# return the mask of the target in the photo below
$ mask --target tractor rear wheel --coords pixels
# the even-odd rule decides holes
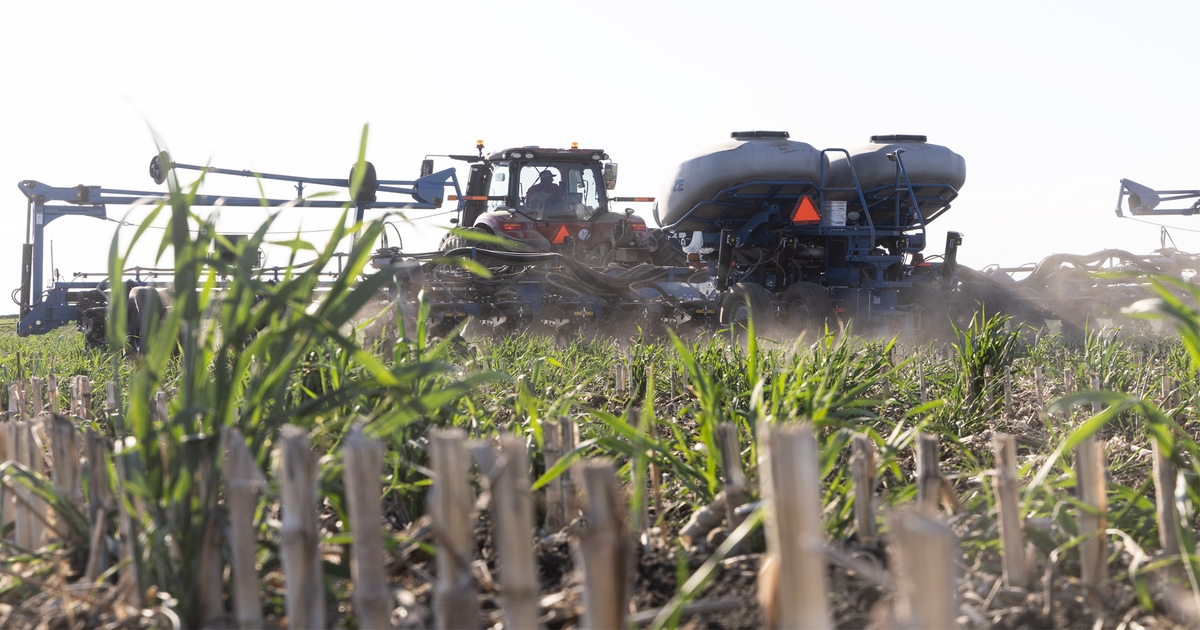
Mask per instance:
[[[722,301],[719,314],[721,325],[730,327],[732,336],[735,341],[744,342],[752,325],[756,336],[774,336],[777,324],[774,305],[769,292],[758,284],[738,283]]]
[[[819,338],[825,334],[827,326],[833,329],[837,329],[837,320],[829,293],[824,287],[812,282],[801,282],[790,285],[783,293],[782,298],[786,308],[786,314],[781,315],[782,336],[787,338],[806,334],[809,341]]]
[[[442,239],[439,245],[438,250],[442,252],[447,252],[455,249],[475,247],[481,249],[492,249],[492,243],[485,243],[472,239],[471,236],[478,234],[490,234],[490,232],[480,227],[471,227],[462,229],[457,232],[451,232],[446,234]]]

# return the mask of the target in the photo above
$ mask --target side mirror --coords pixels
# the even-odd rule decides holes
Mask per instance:
[[[618,164],[610,162],[604,164],[603,173],[603,177],[606,190],[612,190],[616,187],[618,172]]]
[[[421,162],[420,173],[420,177],[425,177],[431,175],[434,171],[434,161],[431,159],[425,159]]]
[[[450,223],[456,225],[459,223],[459,219],[456,217],[454,217],[450,219]]]

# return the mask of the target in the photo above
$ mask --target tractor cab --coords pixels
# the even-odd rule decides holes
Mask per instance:
[[[615,187],[617,167],[603,150],[573,147],[569,149],[530,147],[511,148],[481,156],[471,168],[460,226],[489,233],[514,241],[509,249],[516,251],[553,251],[568,254],[591,264],[649,261],[651,240],[644,220],[627,210],[620,213],[611,211],[608,191]]]

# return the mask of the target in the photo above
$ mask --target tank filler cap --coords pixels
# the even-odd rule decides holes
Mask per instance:
[[[884,144],[900,142],[911,142],[922,143],[927,142],[927,136],[922,135],[891,134],[893,135],[879,135],[871,136],[870,142],[877,144]]]
[[[757,130],[753,131],[736,131],[731,133],[730,137],[734,139],[774,138],[790,138],[790,134],[785,131],[768,131]]]

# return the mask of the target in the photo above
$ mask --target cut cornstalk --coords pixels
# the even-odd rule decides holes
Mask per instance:
[[[30,412],[32,416],[37,416],[42,413],[45,409],[43,396],[45,383],[43,379],[37,377],[30,379]]]
[[[1180,554],[1180,547],[1177,530],[1179,522],[1175,504],[1176,480],[1176,469],[1170,458],[1171,453],[1164,453],[1158,440],[1152,440],[1153,470],[1156,504],[1156,516],[1161,549],[1166,556],[1176,556]],[[1180,404],[1180,395],[1169,377],[1163,376],[1162,383],[1163,407],[1169,409],[1177,409]]]
[[[584,607],[582,627],[588,629],[624,628],[624,620],[628,613],[629,587],[630,536],[622,498],[612,463],[605,461],[592,461],[584,464],[580,470],[587,499],[586,517],[589,527],[580,533],[575,548],[575,558],[584,575]]]
[[[30,408],[28,397],[29,384],[27,381],[20,380],[9,383],[10,407],[9,405],[10,413],[15,412],[16,416],[9,415],[12,418],[27,421],[31,419]]]
[[[111,417],[117,413],[119,409],[119,405],[116,382],[108,381],[105,388],[106,396],[105,412],[107,417]]]
[[[52,373],[47,376],[47,400],[46,409],[54,413],[61,413],[61,408],[57,380],[54,374]]]
[[[78,375],[71,378],[71,411],[70,415],[86,420],[91,419],[91,382],[89,377],[85,375]]]
[[[474,498],[469,481],[470,460],[467,455],[464,432],[458,429],[432,432],[430,439],[431,456],[435,478],[430,500],[432,523],[438,543],[437,564],[438,580],[434,590],[434,611],[437,628],[465,628],[479,626],[477,588],[471,569],[474,546],[473,529],[474,521],[473,514]]]
[[[569,468],[560,475],[561,490],[563,498],[564,512],[564,526],[569,524],[579,517],[581,506],[579,482],[580,474],[580,467],[576,464]],[[578,445],[578,427],[575,420],[565,416],[561,421],[562,443],[564,454],[575,450]]]
[[[1083,439],[1075,449],[1075,466],[1077,497],[1082,503],[1092,508],[1095,512],[1083,509],[1077,510],[1077,521],[1080,536],[1089,537],[1080,544],[1081,580],[1088,587],[1099,589],[1107,580],[1106,558],[1107,554],[1106,520],[1107,502],[1104,443],[1093,434]],[[1092,390],[1099,390],[1099,376],[1092,376]],[[1100,403],[1093,403],[1093,413],[1100,413]]]
[[[917,502],[920,510],[928,514],[936,514],[939,506],[942,486],[942,480],[939,462],[939,448],[937,436],[923,433],[918,436],[916,443],[916,470],[918,490]]]
[[[740,443],[737,429],[730,422],[723,422],[717,425],[717,441],[720,449],[724,486],[726,517],[727,526],[731,530],[739,524],[741,519],[736,516],[736,510],[746,503],[748,490],[746,477],[742,467]]]
[[[380,441],[369,439],[358,426],[352,428],[344,443],[345,480],[351,531],[353,536],[351,575],[354,586],[353,601],[359,625],[364,628],[388,628],[391,610],[391,600],[384,570],[384,557],[381,501],[382,493],[381,476],[383,468],[383,447]]]
[[[258,495],[265,482],[253,456],[245,444],[244,435],[235,428],[227,426],[222,429],[221,438],[225,455],[222,468],[229,519],[227,537],[230,543],[233,599],[235,619],[238,627],[243,629],[260,628],[263,624],[256,556],[256,535],[254,524]]]
[[[578,514],[578,495],[575,482],[578,467],[570,466],[546,485],[546,511],[545,528],[551,534],[556,533],[573,521]],[[544,461],[545,469],[550,470],[558,461],[577,447],[577,430],[574,421],[565,416],[556,421],[546,421],[543,427],[543,435],[545,444]]]
[[[31,537],[29,531],[29,506],[23,494],[24,488],[18,483],[6,484],[6,509],[5,522],[13,524],[13,534],[16,544],[27,549],[32,549]],[[4,433],[5,451],[4,460],[23,464],[28,457],[21,454],[22,448],[24,427],[21,421],[11,420],[2,424]],[[10,397],[10,406],[15,406],[15,402]]]
[[[1010,587],[1027,588],[1029,580],[1025,549],[1022,533],[1023,529],[1018,498],[1018,484],[1016,460],[1016,446],[1014,436],[1006,434],[996,434],[993,438],[996,474],[993,478],[994,489],[998,499],[1000,537],[1002,546],[1003,576],[1006,585]]]
[[[766,438],[760,449],[759,471],[763,476],[763,495],[770,508],[766,521],[767,556],[774,569],[774,577],[760,593],[768,626],[778,628],[829,628],[833,626],[829,615],[823,529],[820,521],[821,501],[817,443],[809,424],[769,427],[764,422],[758,433]]]
[[[53,465],[52,478],[55,489],[75,506],[82,511],[84,507],[76,433],[76,427],[69,417],[51,413],[42,416],[49,428]]]
[[[89,428],[85,431],[84,442],[85,455],[88,463],[88,486],[87,511],[91,521],[92,533],[88,560],[85,571],[85,580],[93,581],[109,567],[107,554],[103,543],[105,515],[113,500],[109,483],[107,460],[107,443],[101,435]]]
[[[529,477],[529,463],[524,441],[510,434],[500,436],[499,452],[490,469],[485,471],[491,495],[491,510],[494,521],[495,534],[494,538],[498,556],[504,625],[508,628],[536,628],[538,613],[538,585],[531,534],[533,527],[533,507]]]
[[[544,527],[548,533],[553,534],[561,530],[565,525],[565,509],[561,478],[555,478],[545,485],[545,516]],[[548,472],[555,465],[564,454],[562,446],[562,430],[559,421],[551,420],[546,420],[542,423],[544,448],[543,450],[544,468]]]
[[[0,526],[6,528],[11,524],[15,527],[16,498],[12,489],[0,484]],[[16,439],[15,434],[15,425],[11,422],[1,422],[0,427],[0,461],[6,461],[15,460]]]
[[[128,602],[140,606],[143,594],[138,573],[138,558],[132,518],[129,510],[125,509],[123,504],[126,498],[126,483],[130,476],[128,470],[130,454],[126,452],[127,448],[125,441],[117,440],[114,444],[113,460],[116,473],[116,503],[122,509],[118,509],[119,559],[125,564],[119,569],[118,587]]]
[[[995,409],[995,395],[994,397],[995,383],[994,372],[991,365],[985,365],[984,370],[983,383],[984,397],[985,413],[991,415]]]
[[[1177,556],[1180,552],[1180,548],[1177,530],[1178,524],[1178,516],[1175,505],[1176,477],[1177,473],[1168,453],[1163,452],[1158,441],[1153,439],[1152,445],[1156,508],[1156,515],[1160,545],[1165,556]]]
[[[913,510],[901,510],[890,515],[887,519],[889,530],[889,547],[895,596],[895,615],[900,627],[919,629],[937,629],[957,627],[956,620],[954,561],[956,541],[952,531],[936,517]]]
[[[1039,412],[1039,416],[1044,419],[1045,413],[1044,409],[1046,400],[1045,402],[1043,375],[1041,365],[1034,366],[1034,373],[1035,389],[1037,400],[1037,404]]]
[[[873,494],[875,482],[875,444],[867,435],[857,434],[853,436],[851,464],[854,493],[854,509],[858,542],[863,546],[874,545],[876,534],[876,525],[873,500]]]
[[[1080,543],[1081,579],[1085,585],[1098,589],[1107,581],[1106,557],[1107,553],[1106,521],[1107,501],[1106,493],[1104,444],[1093,436],[1089,436],[1079,443],[1075,450],[1076,486],[1079,500],[1097,513],[1078,508],[1076,518],[1080,536],[1091,536]]]
[[[224,596],[223,589],[224,585],[223,534],[213,511],[209,511],[209,516],[206,520],[201,540],[198,571],[199,576],[198,597],[200,604],[200,614],[203,627],[212,627],[217,621],[225,616]]]
[[[18,544],[30,550],[39,549],[46,541],[46,502],[22,484],[15,484],[15,494],[18,502],[23,504],[17,513],[16,530]],[[21,420],[15,423],[17,454],[16,461],[30,469],[35,474],[42,474],[44,458],[40,446],[34,436],[32,423]]]
[[[317,518],[317,492],[318,456],[312,449],[308,433],[296,426],[286,425],[281,430],[278,448],[279,452],[282,504],[281,547],[285,581],[285,604],[290,627],[305,628],[326,628],[325,602],[321,561],[319,553],[319,530]]]
[[[1012,379],[1011,367],[1006,367],[1005,370],[1003,385],[1004,401],[1004,406],[1003,413],[1005,417],[1012,417],[1013,413]]]

